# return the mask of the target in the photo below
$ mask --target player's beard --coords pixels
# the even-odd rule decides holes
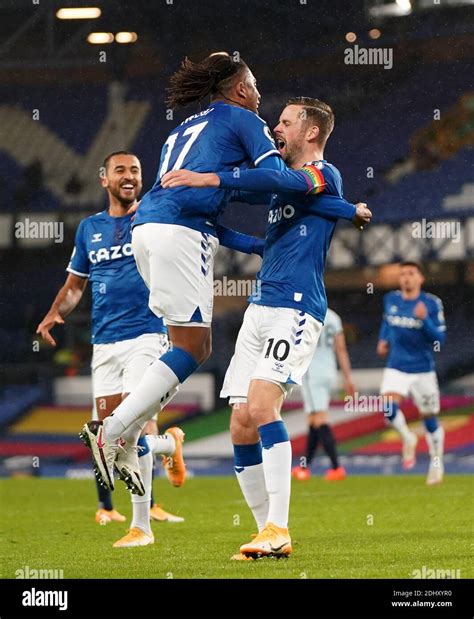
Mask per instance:
[[[299,159],[301,151],[299,145],[286,143],[285,148],[285,152],[283,158],[288,167],[292,167],[293,164]]]
[[[139,194],[140,188],[136,187],[132,194],[129,196],[123,196],[121,192],[121,187],[119,186],[116,188],[109,188],[110,192],[117,201],[127,210],[137,199]]]

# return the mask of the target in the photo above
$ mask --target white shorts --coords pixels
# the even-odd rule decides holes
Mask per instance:
[[[250,304],[245,313],[243,323],[239,332],[234,354],[228,367],[221,392],[221,397],[229,397],[230,404],[246,401],[251,379],[262,379],[279,385],[286,396],[293,384],[301,384],[302,378],[306,372],[311,361],[322,329],[322,323],[304,312],[289,308],[279,308]]]
[[[94,399],[106,396],[129,393],[135,388],[141,379],[147,367],[156,359],[162,356],[169,349],[169,342],[167,334],[158,334],[154,333],[142,335],[134,339],[130,339],[108,344],[94,344],[91,367],[92,371],[93,393]]]
[[[380,394],[397,393],[404,397],[411,395],[418,409],[421,414],[438,414],[440,410],[440,395],[436,371],[421,373],[407,373],[391,368],[387,368],[384,370]]]
[[[149,308],[168,325],[205,326],[209,327],[212,320],[214,283],[213,278],[214,258],[219,245],[218,238],[180,225],[156,223],[148,223],[134,227],[132,235],[132,246],[138,270],[150,291]]]
[[[307,372],[304,376],[302,382],[302,389],[305,412],[309,414],[315,412],[327,412],[329,408],[331,394],[337,383],[337,374],[333,373],[324,375],[312,376]]]

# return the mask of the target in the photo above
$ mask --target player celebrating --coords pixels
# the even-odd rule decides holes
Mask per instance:
[[[138,269],[150,291],[149,306],[156,315],[164,318],[172,344],[171,349],[147,368],[140,383],[103,423],[88,422],[82,430],[81,437],[90,448],[101,480],[112,490],[114,466],[131,491],[140,494],[142,487],[135,446],[142,429],[157,409],[163,408],[163,403],[209,356],[211,348],[211,324],[213,304],[213,261],[219,243],[250,253],[254,250],[254,239],[228,231],[219,234],[217,219],[232,193],[224,189],[195,190],[183,187],[164,192],[159,180],[169,170],[187,166],[199,171],[211,169],[227,170],[250,165],[281,168],[282,162],[267,126],[256,114],[260,98],[254,76],[242,60],[234,60],[226,53],[217,53],[196,64],[186,60],[171,80],[169,104],[173,107],[182,106],[211,97],[211,105],[203,111],[188,118],[171,132],[163,147],[158,175],[154,186],[142,199],[134,224],[132,244]]]
[[[433,355],[434,346],[444,344],[446,329],[442,302],[439,298],[421,290],[425,280],[420,266],[417,262],[406,261],[400,265],[400,290],[387,293],[384,297],[384,312],[377,350],[378,355],[388,358],[381,387],[381,394],[385,396],[384,414],[390,423],[399,433],[403,442],[402,461],[404,469],[411,469],[415,465],[417,436],[409,430],[400,406],[402,402],[410,393],[423,419],[426,430],[425,435],[430,455],[430,463],[427,478],[427,485],[441,484],[443,477],[444,428],[438,423],[437,416],[440,410],[440,396]]]
[[[339,464],[335,438],[328,421],[328,414],[331,391],[335,388],[337,377],[337,365],[338,361],[344,377],[344,387],[347,394],[353,397],[355,392],[351,372],[351,366],[341,320],[337,313],[328,308],[322,332],[318,342],[316,350],[307,372],[303,377],[302,388],[305,411],[308,415],[309,427],[305,465],[293,468],[293,477],[299,480],[306,480],[310,478],[310,466],[320,441],[331,462],[331,468],[325,473],[325,479],[329,481],[338,481],[346,478],[346,470]]]
[[[232,407],[231,434],[234,445],[235,472],[245,498],[255,518],[259,532],[251,542],[242,545],[233,559],[244,560],[259,556],[288,556],[292,551],[288,522],[291,485],[291,446],[287,431],[280,415],[281,406],[292,384],[300,384],[314,353],[327,310],[327,303],[323,280],[325,260],[338,217],[355,220],[356,225],[370,221],[371,213],[363,205],[353,206],[342,199],[342,181],[339,171],[323,159],[324,147],[334,125],[334,116],[330,106],[316,99],[302,97],[290,100],[281,115],[275,133],[279,149],[287,164],[299,170],[269,171],[256,169],[237,173],[199,174],[183,170],[171,172],[162,179],[163,186],[175,186],[183,183],[197,187],[209,186],[251,191],[276,192],[271,198],[262,267],[258,275],[259,294],[251,297],[237,341],[234,355],[226,374],[221,396],[228,397]],[[293,191],[311,195],[297,195],[287,191]]]
[[[131,216],[126,212],[137,200],[142,188],[141,166],[136,156],[125,151],[113,152],[105,158],[101,172],[101,184],[107,191],[109,202],[108,209],[83,220],[79,225],[66,281],[37,330],[47,342],[54,346],[55,342],[49,331],[57,324],[61,324],[79,303],[89,278],[92,286],[92,341],[93,345],[92,376],[95,407],[99,419],[109,415],[135,386],[149,363],[168,350],[168,339],[163,321],[154,315],[147,306],[148,291],[136,268],[131,245]],[[144,496],[132,495],[133,517],[129,533],[113,546],[140,546],[154,543],[154,538],[150,526],[150,519],[179,521],[183,519],[167,513],[156,505],[151,509],[153,453],[164,453],[167,474],[174,486],[180,486],[184,481],[185,471],[182,453],[183,432],[178,428],[171,428],[162,436],[158,436],[156,422],[152,421],[144,428],[147,435],[141,438],[139,463],[144,483]],[[110,492],[98,485],[100,505],[95,518],[101,525],[114,520],[123,522],[126,518],[113,509]]]

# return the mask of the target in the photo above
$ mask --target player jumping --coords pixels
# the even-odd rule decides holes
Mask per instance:
[[[232,170],[237,167],[253,165],[279,169],[283,164],[267,126],[256,114],[260,98],[254,77],[243,60],[235,60],[225,53],[217,53],[198,63],[184,61],[181,68],[171,79],[169,103],[171,107],[184,106],[194,102],[200,103],[210,96],[212,102],[208,108],[188,118],[171,132],[163,147],[157,178],[153,187],[142,199],[134,224],[132,243],[138,269],[150,291],[148,303],[153,312],[164,319],[172,345],[171,349],[147,368],[140,383],[102,424],[87,423],[80,434],[90,447],[101,480],[112,490],[114,466],[131,491],[140,494],[142,489],[135,445],[142,430],[155,411],[161,409],[179,387],[209,356],[211,349],[211,325],[213,305],[213,262],[219,243],[250,253],[255,251],[255,238],[218,228],[217,218],[229,200],[231,191],[223,189],[194,190],[185,187],[164,191],[159,180],[167,171],[185,166],[197,171],[218,170]]]
[[[131,245],[131,217],[127,211],[137,200],[142,188],[141,162],[132,154],[120,151],[106,156],[101,171],[101,184],[107,191],[109,203],[107,210],[82,220],[77,230],[74,250],[67,270],[69,275],[37,330],[50,345],[57,345],[49,332],[56,324],[63,324],[65,319],[79,303],[89,279],[92,287],[92,379],[96,413],[100,420],[109,415],[138,383],[147,366],[158,357],[167,351],[169,346],[165,325],[147,307],[148,291],[136,268]],[[154,453],[163,454],[166,472],[172,484],[179,487],[184,482],[185,470],[182,454],[183,432],[178,428],[170,428],[163,436],[158,436],[156,421],[150,421],[144,428],[144,435],[139,442],[139,464],[144,486],[144,496],[132,495],[133,517],[129,533],[114,544],[115,547],[148,545],[154,541],[149,518],[175,522],[184,520],[152,504],[152,476]],[[99,506],[96,515],[96,521],[103,525],[113,520],[123,522],[126,518],[113,509],[110,491],[101,487],[98,482]]]
[[[292,475],[299,480],[306,480],[311,477],[310,466],[320,441],[331,462],[331,468],[326,471],[325,479],[329,481],[337,481],[345,479],[346,473],[344,467],[339,464],[335,438],[329,423],[328,414],[331,392],[335,387],[337,379],[337,365],[338,361],[344,377],[344,387],[347,394],[353,397],[355,392],[351,372],[351,366],[341,320],[337,313],[328,308],[323,329],[313,358],[307,372],[303,377],[302,388],[305,411],[308,415],[309,426],[306,455],[304,465],[293,468]]]
[[[251,542],[241,545],[240,552],[232,559],[245,560],[260,556],[288,556],[292,551],[288,522],[291,485],[291,446],[288,434],[280,413],[283,402],[293,384],[300,384],[314,353],[327,310],[327,303],[323,279],[325,260],[338,217],[354,220],[357,226],[370,221],[371,213],[364,205],[355,206],[342,199],[342,181],[339,171],[323,159],[324,147],[334,125],[334,116],[330,107],[321,101],[305,97],[290,100],[281,115],[275,134],[280,153],[288,165],[298,170],[244,170],[239,173],[197,174],[185,170],[168,173],[162,180],[164,187],[185,184],[197,187],[208,186],[247,191],[276,192],[271,198],[262,267],[258,275],[258,295],[251,296],[237,340],[234,354],[224,380],[221,396],[228,397],[232,408],[231,427],[236,475],[247,503],[255,518],[259,532]]]
[[[444,428],[438,423],[437,416],[440,410],[440,396],[433,355],[434,348],[444,344],[446,329],[442,302],[437,296],[424,292],[421,288],[425,280],[420,265],[415,262],[405,261],[400,266],[400,290],[389,292],[384,297],[384,312],[377,350],[378,355],[388,358],[380,393],[386,397],[384,414],[389,422],[401,436],[403,445],[402,460],[404,469],[411,469],[415,466],[417,438],[416,434],[410,431],[400,406],[404,398],[411,395],[423,419],[426,431],[425,435],[430,455],[430,463],[426,483],[432,485],[442,483],[443,477]]]

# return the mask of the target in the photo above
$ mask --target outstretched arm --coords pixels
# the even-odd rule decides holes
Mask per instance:
[[[264,169],[259,168],[250,170],[241,171],[237,174],[233,172],[213,173],[197,173],[186,170],[178,170],[167,173],[161,180],[162,186],[168,188],[181,186],[198,187],[220,187],[237,191],[245,190],[250,192],[273,193],[277,192],[290,193],[320,193],[324,188],[323,175],[311,177],[305,170],[287,170]],[[325,201],[316,199],[305,205],[306,209],[317,215],[343,218],[353,222],[358,228],[371,221],[371,214],[365,203],[351,204],[342,198],[324,194]]]
[[[46,315],[38,326],[36,332],[41,335],[43,339],[51,345],[56,347],[56,342],[49,332],[56,324],[64,324],[64,318],[72,312],[81,299],[85,288],[87,284],[87,278],[78,276],[70,273],[67,278],[65,283],[58,293]]]

